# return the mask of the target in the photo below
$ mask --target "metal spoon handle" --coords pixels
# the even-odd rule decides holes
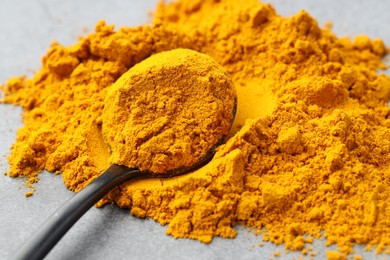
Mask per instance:
[[[28,260],[43,259],[63,236],[77,221],[83,214],[115,187],[123,182],[131,179],[148,177],[149,173],[142,172],[137,169],[131,169],[124,166],[112,165],[101,175],[82,190],[70,199],[49,218],[29,240],[28,239],[11,259],[24,260]]]

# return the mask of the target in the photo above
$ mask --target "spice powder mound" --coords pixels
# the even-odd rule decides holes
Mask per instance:
[[[187,48],[210,55],[231,74],[238,96],[238,108],[236,120],[227,143],[219,148],[213,160],[202,168],[190,174],[167,180],[146,180],[123,184],[98,203],[100,207],[109,202],[128,209],[137,217],[150,218],[168,227],[166,232],[174,237],[193,238],[209,244],[214,236],[229,238],[237,236],[233,226],[239,224],[257,229],[266,228],[265,240],[278,244],[284,243],[288,250],[302,250],[313,238],[319,238],[323,229],[328,245],[336,243],[341,252],[350,254],[355,243],[373,246],[378,253],[390,253],[390,208],[388,201],[390,193],[390,123],[387,102],[390,96],[390,78],[375,71],[385,67],[381,58],[388,52],[382,41],[359,36],[353,40],[337,38],[328,28],[321,29],[313,18],[304,10],[289,18],[280,17],[271,6],[257,1],[211,0],[162,2],[157,7],[152,25],[118,29],[99,21],[95,31],[68,48],[55,42],[43,58],[42,69],[31,78],[11,78],[2,88],[5,95],[3,102],[21,105],[24,109],[24,127],[20,129],[10,157],[10,176],[26,177],[32,182],[38,181],[38,171],[61,172],[67,188],[77,191],[84,187],[108,166],[110,153],[101,135],[101,116],[108,88],[128,69],[155,53],[178,48]]]

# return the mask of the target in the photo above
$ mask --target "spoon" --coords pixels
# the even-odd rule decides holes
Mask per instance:
[[[76,194],[70,199],[51,216],[29,240],[26,241],[13,257],[12,259],[23,260],[28,260],[43,259],[63,236],[77,221],[87,211],[101,199],[110,191],[126,181],[138,179],[157,178],[169,178],[188,173],[199,168],[209,162],[215,153],[215,149],[225,141],[227,135],[223,135],[217,143],[192,166],[185,166],[169,171],[164,174],[157,174],[150,172],[115,164],[111,165],[107,170],[82,190]],[[233,117],[230,122],[232,126],[236,113],[237,103],[235,102],[233,110]]]

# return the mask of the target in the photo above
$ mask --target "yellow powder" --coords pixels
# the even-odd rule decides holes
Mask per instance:
[[[31,190],[25,193],[26,198],[27,197],[29,197],[33,195],[34,191],[32,190]]]
[[[280,17],[271,6],[257,1],[212,0],[159,3],[152,26],[115,29],[100,22],[95,31],[68,48],[55,43],[43,59],[42,69],[30,79],[12,78],[3,86],[4,102],[20,105],[24,108],[24,127],[20,129],[10,157],[10,176],[25,176],[36,182],[38,172],[44,169],[61,172],[68,188],[78,191],[98,175],[110,164],[110,154],[103,141],[99,126],[108,88],[127,70],[153,54],[177,48],[186,48],[210,55],[231,74],[238,96],[237,119],[226,145],[221,146],[210,163],[193,173],[168,180],[140,180],[123,184],[98,204],[113,203],[130,210],[137,217],[151,218],[167,227],[167,233],[175,237],[191,238],[210,243],[213,237],[233,238],[237,233],[232,227],[239,224],[259,229],[265,227],[264,241],[285,245],[289,250],[301,250],[313,239],[305,239],[304,235],[320,238],[322,229],[328,244],[336,244],[343,255],[351,253],[354,243],[367,245],[388,253],[390,244],[390,209],[387,202],[390,195],[390,113],[387,103],[390,96],[390,78],[377,73],[377,68],[385,68],[381,58],[388,52],[382,41],[360,36],[353,40],[336,38],[327,28],[320,29],[316,21],[305,10],[289,18]]]
[[[272,93],[272,87],[273,81],[270,81],[268,86],[267,80],[261,81],[254,79],[248,82],[244,87],[238,87],[237,92],[238,100],[241,101],[238,110],[230,135],[231,136],[237,132],[245,123],[246,119],[251,118],[256,118],[264,116],[269,114],[275,109],[276,105],[276,97]],[[261,84],[262,86],[261,88],[257,87]]]
[[[164,173],[184,167],[191,167],[199,162],[219,143],[224,139],[229,131],[235,113],[236,93],[230,77],[211,57],[188,49],[176,49],[171,51],[161,52],[137,64],[121,76],[110,89],[105,100],[105,104],[102,116],[102,131],[104,139],[112,150],[111,162],[157,173]]]
[[[326,252],[327,258],[329,260],[346,260],[346,255],[344,254],[340,254],[339,252],[333,251],[328,251]]]
[[[32,196],[35,191],[35,189],[34,184],[33,186],[30,182],[26,181],[25,183],[28,188],[30,188],[30,190],[25,193],[25,196],[28,197]]]

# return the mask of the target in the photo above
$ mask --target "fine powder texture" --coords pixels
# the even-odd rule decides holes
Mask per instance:
[[[111,162],[118,164],[162,174],[173,170],[184,169],[198,164],[211,152],[217,144],[221,143],[229,132],[234,115],[236,100],[236,93],[230,75],[209,56],[187,49],[176,49],[155,54],[134,66],[120,77],[110,88],[106,98],[102,116],[102,134],[111,151]]]
[[[82,38],[73,46],[65,47],[55,42],[43,59],[42,69],[30,79],[12,78],[3,86],[4,102],[20,105],[24,108],[24,127],[20,129],[10,157],[10,176],[25,176],[32,182],[37,181],[37,173],[45,169],[62,173],[67,188],[77,191],[83,188],[110,164],[110,154],[101,134],[101,117],[108,88],[128,69],[155,53],[178,48],[186,48],[210,55],[231,74],[238,96],[237,116],[228,141],[219,148],[213,160],[202,168],[190,174],[166,180],[140,180],[123,184],[99,202],[99,207],[110,202],[127,209],[137,217],[151,218],[167,227],[167,233],[175,237],[193,238],[209,244],[215,235],[230,239],[236,236],[234,225],[241,224],[264,232],[264,240],[285,245],[288,250],[301,250],[305,254],[314,238],[320,238],[322,229],[328,245],[336,243],[343,254],[352,253],[354,243],[364,244],[378,252],[390,253],[390,207],[388,201],[390,194],[390,111],[387,105],[390,94],[390,78],[377,74],[377,70],[385,67],[381,60],[387,51],[382,41],[359,36],[352,41],[346,38],[339,39],[326,28],[320,29],[315,19],[303,10],[290,18],[280,17],[271,6],[257,1],[209,0],[180,1],[158,5],[152,25],[117,30],[101,21],[96,27],[96,32]],[[329,257],[338,255],[329,251]]]

